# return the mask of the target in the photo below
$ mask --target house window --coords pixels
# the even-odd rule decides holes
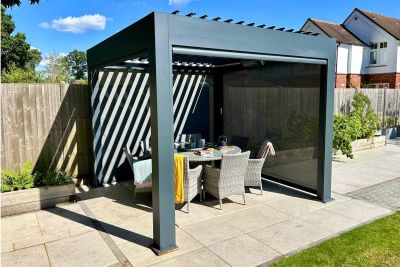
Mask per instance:
[[[371,51],[370,54],[370,62],[371,66],[373,64],[377,64],[377,51]]]
[[[371,48],[370,54],[370,58],[369,63],[372,65],[378,64],[378,53],[377,48],[378,50],[378,44],[376,43],[370,43],[370,50]]]
[[[368,88],[381,88],[381,89],[385,88],[389,88],[389,83],[370,83],[372,84],[368,84]]]
[[[387,42],[371,42],[370,45],[369,62],[370,65],[382,65],[386,64],[387,44]]]

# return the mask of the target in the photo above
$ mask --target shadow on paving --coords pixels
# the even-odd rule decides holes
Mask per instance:
[[[102,232],[106,234],[110,234],[117,237],[133,243],[137,244],[141,246],[148,247],[148,245],[152,243],[153,239],[143,235],[133,232],[127,230],[123,228],[101,221],[100,221],[93,217],[81,215],[81,214],[59,207],[48,209],[47,211],[54,214],[65,218],[79,223],[85,226],[91,227],[98,231]],[[81,206],[86,214],[88,209],[84,203],[80,203]],[[107,228],[107,231],[104,229]]]

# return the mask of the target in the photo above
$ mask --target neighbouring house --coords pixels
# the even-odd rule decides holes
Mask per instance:
[[[362,10],[356,8],[347,18],[342,24],[334,23],[311,18],[308,18],[300,30],[307,32],[317,32],[324,36],[336,38],[337,44],[336,88],[354,87],[383,88],[400,88],[400,19]]]

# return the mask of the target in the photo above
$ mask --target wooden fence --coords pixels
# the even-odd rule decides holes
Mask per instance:
[[[33,162],[36,169],[43,170],[50,168],[60,168],[71,172],[74,176],[91,178],[93,171],[92,131],[90,105],[90,89],[85,85],[51,84],[2,84],[0,93],[1,97],[1,169],[19,169],[23,163],[29,160]],[[381,117],[384,113],[386,117],[397,117],[400,121],[400,89],[357,89],[366,94],[371,98],[373,108]],[[350,110],[352,98],[355,93],[356,89],[335,89],[335,103],[334,112],[346,112]],[[311,99],[304,99],[303,106],[315,100],[311,93]]]
[[[69,171],[76,177],[91,177],[93,161],[92,150],[92,136],[90,112],[90,89],[85,85],[51,84],[1,84],[1,168],[6,169],[19,169],[24,162],[32,161],[36,170],[44,170],[57,168]]]
[[[335,88],[334,108],[334,112],[337,113],[341,112],[344,113],[348,113],[351,109],[351,104],[353,96],[356,92],[360,92],[366,94],[371,100],[372,107],[375,112],[383,119],[387,119],[389,118],[393,119],[397,118],[397,122],[400,123],[400,89],[363,89]]]

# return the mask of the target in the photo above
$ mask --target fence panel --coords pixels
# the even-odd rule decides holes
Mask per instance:
[[[36,170],[44,170],[57,168],[71,172],[74,176],[91,178],[93,157],[92,146],[92,132],[90,118],[90,91],[86,85],[51,84],[1,84],[1,136],[2,140],[1,147],[1,165],[3,169],[18,169],[28,160],[32,161]]]
[[[353,96],[356,92],[360,92],[366,94],[371,100],[371,106],[374,111],[383,119],[393,121],[397,119],[398,124],[400,120],[400,89],[371,89],[335,88],[334,112],[337,113],[341,112],[346,114],[351,111],[351,104]]]

